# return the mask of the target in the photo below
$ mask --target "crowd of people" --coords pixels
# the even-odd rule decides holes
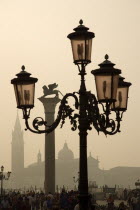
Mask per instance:
[[[49,193],[47,195],[42,192],[26,191],[28,192],[24,193],[12,191],[2,196],[0,196],[0,210],[79,210],[78,197],[78,192],[76,191],[71,191],[67,192],[63,189],[62,192],[53,194]],[[105,201],[106,205],[101,205],[97,204],[94,194],[91,198],[91,209],[94,210],[128,210],[140,210],[140,194],[132,191],[126,196],[125,197],[124,201],[120,201],[119,205],[115,207],[114,200],[115,202],[114,197],[111,193]]]
[[[0,197],[0,210],[57,210],[61,209],[74,210],[74,208],[78,202],[77,197],[77,192],[72,191],[68,192],[63,191],[60,193],[55,193],[53,196],[50,192],[47,196],[43,192],[39,193],[31,192],[27,192],[22,194],[19,192],[11,192],[5,195]]]
[[[125,201],[121,201],[117,209],[120,210],[128,210],[126,209],[133,210],[140,210],[140,195],[138,191],[131,191],[126,195],[125,193],[124,200]],[[107,204],[106,208],[103,209],[113,210],[116,209],[114,203],[114,199],[113,195],[110,194],[107,200]]]
[[[128,197],[127,202],[130,207],[131,210],[140,210],[140,193],[138,192],[133,192],[133,190],[130,194],[129,196],[128,194]]]

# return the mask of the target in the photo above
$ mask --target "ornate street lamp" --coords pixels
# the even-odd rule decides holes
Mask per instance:
[[[108,55],[105,55],[105,60],[103,63],[99,64],[100,68],[92,71],[92,73],[95,77],[97,93],[97,97],[89,91],[86,90],[85,80],[86,70],[86,65],[91,62],[91,56],[92,40],[94,37],[94,33],[88,31],[88,28],[83,25],[83,21],[80,19],[80,25],[76,28],[75,28],[73,33],[69,34],[68,37],[71,40],[74,62],[78,67],[79,73],[81,80],[80,88],[78,92],[71,93],[67,93],[62,99],[59,108],[58,114],[55,121],[52,125],[48,125],[47,122],[40,117],[34,119],[32,124],[33,128],[30,127],[29,123],[30,111],[33,107],[34,97],[34,85],[37,80],[36,78],[31,78],[29,73],[25,72],[25,68],[22,67],[22,72],[16,75],[19,77],[14,79],[10,82],[14,85],[16,94],[17,102],[17,107],[23,109],[23,117],[25,120],[26,128],[33,132],[38,134],[45,133],[49,133],[53,131],[59,124],[61,121],[61,127],[63,127],[66,118],[69,118],[73,131],[79,129],[80,144],[79,183],[79,200],[80,210],[89,210],[88,178],[87,171],[87,132],[92,129],[92,125],[98,132],[102,132],[106,135],[113,135],[120,131],[120,123],[122,119],[122,113],[127,109],[118,109],[118,107],[113,108],[111,104],[117,103],[119,92],[122,87],[118,86],[119,75],[121,72],[121,70],[113,68],[115,64],[108,60]],[[71,97],[75,100],[74,106],[78,113],[74,113],[74,109],[71,108],[68,104],[68,98]],[[123,92],[121,93],[122,101],[125,101],[128,96],[128,88],[130,85],[127,88],[127,96]],[[112,119],[111,114],[112,109],[116,114],[116,119]],[[103,113],[100,113],[100,103],[103,108]],[[45,129],[41,129],[42,126],[45,126]]]
[[[4,173],[4,166],[1,166],[0,176],[1,186],[1,195],[3,195],[3,180],[9,180],[11,174],[12,173],[8,171],[6,176]]]

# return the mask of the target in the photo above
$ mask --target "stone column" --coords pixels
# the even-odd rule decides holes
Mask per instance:
[[[44,183],[45,193],[52,192],[50,193],[55,193],[55,131],[52,132],[48,134],[45,134],[45,181]],[[55,112],[55,108],[58,102],[60,102],[60,99],[57,97],[52,98],[48,98],[40,97],[39,99],[42,103],[44,107],[45,115],[45,121],[49,122],[48,123],[48,125],[50,125],[54,122]]]

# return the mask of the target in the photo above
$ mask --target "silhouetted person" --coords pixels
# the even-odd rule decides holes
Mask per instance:
[[[140,210],[140,195],[138,195],[137,202],[135,206],[135,209],[133,210]]]
[[[127,193],[128,195],[127,190],[125,187],[123,194],[124,192],[124,199],[126,202],[127,198]]]
[[[123,203],[125,202],[121,202],[119,205],[119,206],[118,210],[125,210],[129,208]]]
[[[134,195],[131,199],[131,201],[132,209],[135,210],[135,209],[137,202],[137,195],[135,193]]]
[[[107,200],[108,206],[108,210],[113,210],[114,208],[114,200],[113,195],[110,194],[108,199]]]

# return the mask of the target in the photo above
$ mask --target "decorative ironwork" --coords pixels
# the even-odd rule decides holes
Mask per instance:
[[[64,96],[59,107],[59,109],[57,117],[55,121],[52,125],[47,125],[49,124],[45,121],[44,121],[42,117],[38,117],[34,119],[32,125],[35,130],[31,129],[29,125],[28,121],[30,114],[30,109],[23,109],[23,116],[25,120],[26,124],[26,129],[28,129],[36,133],[49,133],[53,131],[59,124],[61,120],[61,124],[60,127],[62,128],[65,123],[66,118],[69,118],[70,122],[72,131],[75,131],[78,127],[77,125],[80,117],[81,116],[73,111],[77,110],[80,104],[79,100],[75,93],[69,93]],[[102,105],[104,113],[100,113],[99,106],[99,104],[95,96],[95,95],[88,91],[85,92],[86,100],[86,104],[85,108],[86,116],[85,120],[86,126],[88,130],[92,130],[92,124],[97,131],[97,133],[102,132],[106,135],[113,135],[120,131],[120,124],[122,117],[123,111],[116,111],[116,120],[111,119],[110,116],[111,112],[110,111],[110,104],[106,103],[106,106]],[[68,104],[68,98],[72,96],[75,100],[75,110],[71,108]],[[43,126],[45,126],[44,130],[39,129]]]
[[[71,128],[73,131],[77,129],[77,123],[76,118],[78,118],[78,115],[76,114],[72,115],[74,110],[68,105],[68,101],[66,100],[70,97],[73,97],[75,100],[75,105],[74,103],[75,109],[79,110],[78,109],[79,104],[77,96],[76,97],[75,93],[69,93],[65,95],[61,101],[59,108],[58,114],[56,119],[54,123],[52,125],[48,125],[47,121],[43,120],[43,118],[42,117],[38,117],[34,119],[32,124],[34,129],[34,131],[29,125],[29,124],[28,120],[30,115],[30,110],[32,109],[28,109],[24,108],[23,111],[23,117],[25,120],[26,128],[35,133],[41,134],[42,133],[48,133],[52,132],[59,124],[61,120],[61,127],[62,128],[65,122],[65,119],[68,118],[70,119],[70,122],[72,126],[72,128]],[[46,129],[42,130],[39,128],[43,126],[45,126],[45,128]]]

